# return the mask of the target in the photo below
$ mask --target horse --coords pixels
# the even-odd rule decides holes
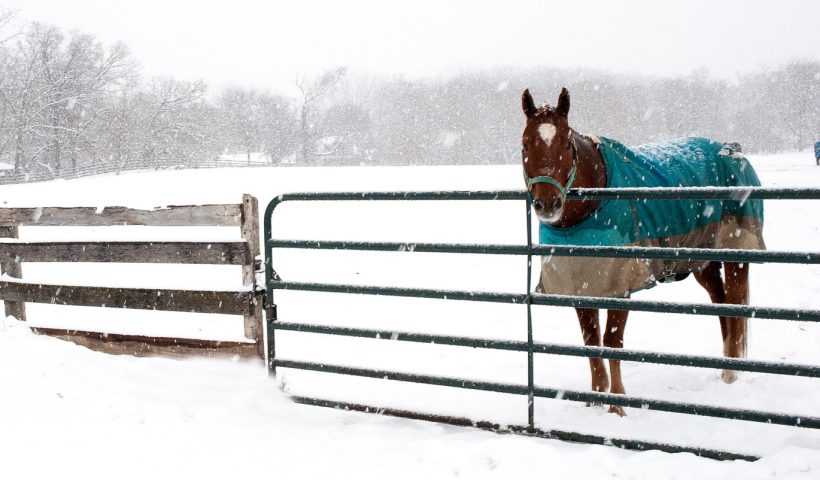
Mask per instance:
[[[703,138],[689,138],[629,148],[611,138],[579,134],[569,126],[570,94],[563,87],[556,106],[536,107],[528,89],[523,92],[521,105],[527,121],[522,136],[522,158],[524,177],[532,208],[539,222],[539,244],[757,249],[764,249],[762,199],[672,201],[668,200],[567,200],[567,192],[574,187],[595,188],[612,187],[759,186],[760,182],[752,166],[733,144],[726,144]],[[537,291],[552,294],[629,298],[631,293],[655,286],[659,282],[682,280],[691,273],[708,294],[713,303],[747,304],[749,299],[749,264],[741,262],[682,261],[543,256]],[[602,336],[597,309],[575,308],[585,345],[622,348],[628,310],[609,310]],[[720,317],[724,357],[746,357],[749,331],[746,317]],[[625,394],[619,360],[609,359],[609,376],[601,358],[589,358],[592,391]],[[734,370],[722,370],[721,379],[730,384],[738,377]],[[612,404],[608,412],[625,415],[623,408]]]

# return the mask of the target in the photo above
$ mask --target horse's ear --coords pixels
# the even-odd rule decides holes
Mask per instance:
[[[570,108],[570,96],[568,91],[566,88],[562,88],[562,90],[558,100],[558,103],[556,109],[559,114],[566,117],[568,115]]]
[[[528,89],[525,89],[522,95],[522,107],[523,111],[528,118],[534,116],[537,110],[534,103],[533,99]]]

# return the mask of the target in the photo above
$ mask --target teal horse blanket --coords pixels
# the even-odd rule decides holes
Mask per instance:
[[[540,244],[582,245],[765,249],[762,236],[763,214],[763,201],[740,198],[733,200],[603,200],[592,215],[573,227],[559,228],[541,224],[539,234]],[[746,158],[726,148],[724,144],[704,138],[688,138],[630,148],[616,141],[601,137],[599,147],[607,170],[607,187],[760,186],[759,178]],[[541,290],[547,293],[596,296],[627,296],[631,293],[703,268],[708,262],[698,262],[549,256],[542,259]]]

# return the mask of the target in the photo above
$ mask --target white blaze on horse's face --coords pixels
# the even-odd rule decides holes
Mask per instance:
[[[543,123],[545,124],[540,125],[538,129],[539,134],[542,139],[546,144],[547,147],[551,146],[554,137],[556,132],[556,129],[554,125],[547,123]]]

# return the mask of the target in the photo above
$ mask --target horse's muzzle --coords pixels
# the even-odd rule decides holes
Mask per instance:
[[[532,202],[532,205],[536,215],[541,222],[546,223],[551,223],[557,221],[560,217],[563,211],[564,204],[564,200],[562,196],[558,196],[550,199],[534,198]]]

